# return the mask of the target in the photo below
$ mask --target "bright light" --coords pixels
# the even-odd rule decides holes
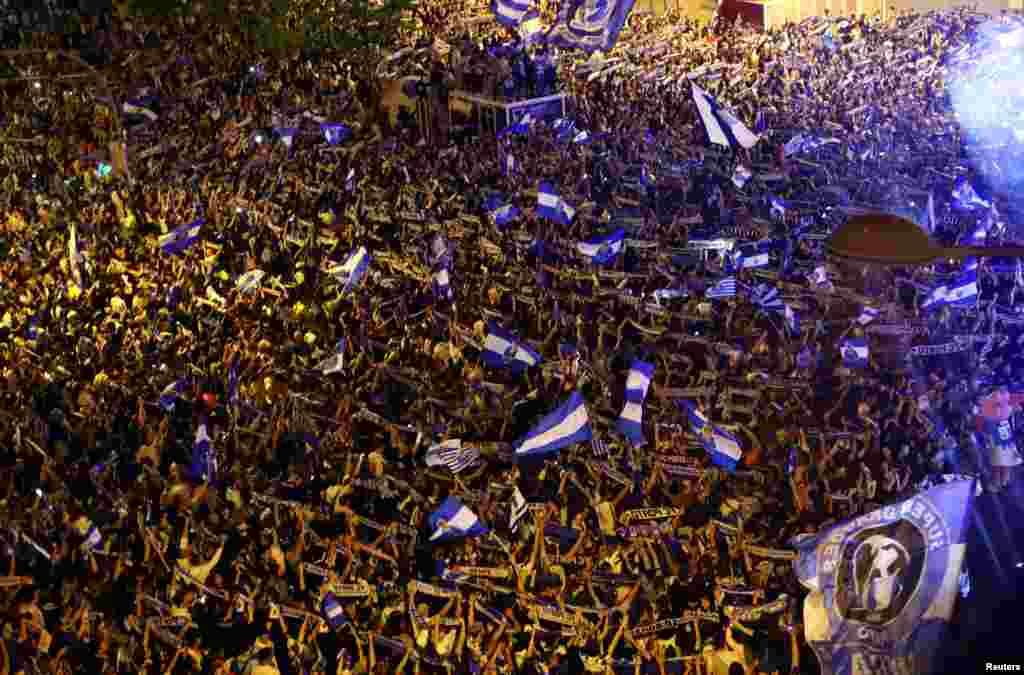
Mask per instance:
[[[1012,48],[1024,46],[1024,29],[1019,28],[1011,32],[1002,34],[1000,34],[997,38],[1001,46],[1005,48]]]
[[[1017,568],[1024,568],[1024,562],[1018,562],[1016,565]]]
[[[38,89],[41,88],[41,83],[39,82],[35,82],[34,85],[34,87]]]

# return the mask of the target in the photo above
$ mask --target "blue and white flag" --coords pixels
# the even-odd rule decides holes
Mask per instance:
[[[275,133],[284,145],[290,150],[292,149],[295,137],[298,132],[298,128],[275,128]]]
[[[167,412],[172,412],[175,408],[177,400],[187,391],[189,384],[188,379],[180,379],[168,385],[162,392],[158,401],[160,408]]]
[[[361,246],[351,252],[344,263],[332,267],[327,271],[345,286],[343,290],[346,293],[360,285],[369,268],[370,256],[365,247]]]
[[[347,337],[344,337],[339,340],[334,354],[320,363],[317,368],[322,374],[328,375],[336,373],[340,373],[344,370],[345,358],[348,342]]]
[[[817,535],[802,535],[790,542],[799,555],[792,565],[800,582],[810,591],[804,602],[804,633],[820,662],[822,675],[853,675],[883,673],[925,674],[947,672],[935,659],[940,644],[948,638],[947,629],[955,605],[959,579],[966,552],[966,537],[977,484],[970,479],[942,484],[908,499],[841,523]]]
[[[944,304],[951,306],[962,306],[972,305],[977,302],[979,295],[977,268],[965,270],[954,282],[949,285],[948,290],[944,299]]]
[[[450,286],[450,276],[447,268],[442,268],[433,274],[432,281],[433,291],[435,299],[439,301],[451,301],[453,296],[452,290]]]
[[[201,481],[214,481],[216,477],[216,464],[215,455],[211,447],[210,440],[207,430],[207,424],[205,418],[198,425],[193,447],[191,471],[194,480]]]
[[[510,529],[513,533],[518,531],[519,521],[529,512],[529,504],[517,485],[512,493],[511,502],[511,509],[509,521]]]
[[[573,138],[573,143],[579,145],[589,145],[593,143],[594,139],[590,132],[585,130],[580,130]]]
[[[770,260],[770,252],[772,245],[771,241],[765,240],[742,245],[737,249],[740,253],[740,267],[743,269],[750,269],[768,267]]]
[[[507,204],[499,207],[490,213],[494,221],[497,226],[504,226],[519,217],[520,213],[519,209],[513,205]]]
[[[716,100],[695,84],[692,84],[692,95],[699,112],[709,139],[710,143],[732,148],[740,147],[749,148],[758,143],[759,137],[750,130],[731,113],[718,105]]]
[[[730,433],[713,425],[690,401],[683,400],[679,402],[687,416],[693,431],[700,439],[701,444],[709,454],[713,464],[731,472],[735,470],[742,457],[742,449],[737,439]]]
[[[800,324],[799,313],[786,303],[783,307],[783,317],[785,328],[792,335],[799,336],[800,332]]]
[[[351,128],[344,124],[338,123],[322,123],[320,128],[326,142],[330,145],[337,145],[346,141],[352,137],[352,132]]]
[[[477,537],[485,534],[489,531],[479,520],[476,514],[454,497],[448,497],[435,512],[429,516],[428,522],[432,531],[430,542],[437,542],[469,537]]]
[[[780,296],[778,289],[769,285],[761,283],[750,291],[750,301],[761,310],[770,313],[782,314],[785,305]]]
[[[430,447],[425,454],[425,461],[428,466],[443,466],[456,474],[467,468],[477,464],[480,458],[479,449],[465,445],[458,439],[452,439]]]
[[[711,288],[706,291],[705,297],[709,299],[718,299],[735,297],[736,293],[736,281],[735,277],[728,277],[721,280]]]
[[[561,143],[571,143],[576,136],[577,132],[575,124],[572,120],[566,118],[558,118],[552,122],[552,128],[556,135],[556,140]]]
[[[589,52],[610,50],[614,46],[623,27],[633,7],[635,0],[570,0],[562,4],[563,8],[559,13],[558,22],[549,34],[548,40],[556,46],[565,49],[579,49]]]
[[[991,208],[991,203],[981,198],[966,177],[962,177],[957,180],[952,194],[954,203],[958,207],[964,210],[970,210],[976,208]]]
[[[843,343],[841,348],[842,358],[844,365],[850,368],[864,368],[868,365],[869,357],[869,349],[865,338],[861,337],[847,338]]]
[[[543,456],[574,444],[589,441],[592,437],[592,430],[584,399],[578,391],[574,391],[567,401],[543,418],[535,428],[515,443],[515,452],[517,457]]]
[[[737,165],[737,166],[732,177],[732,182],[737,188],[742,189],[749,181],[753,175],[750,169],[742,165]]]
[[[532,8],[530,3],[517,2],[513,0],[492,0],[491,5],[492,12],[497,22],[505,26],[516,28],[531,14]]]
[[[502,138],[508,135],[528,135],[535,120],[530,113],[526,113],[516,122],[503,129],[498,133],[498,137]]]
[[[653,376],[654,365],[635,359],[632,364],[627,378],[625,394],[626,401],[618,419],[616,427],[630,442],[635,448],[645,445],[646,441],[642,428],[643,405]]]
[[[862,309],[857,321],[862,327],[876,320],[879,315],[879,310],[865,305]]]
[[[814,269],[812,273],[808,278],[810,283],[816,290],[820,290],[830,292],[834,291],[834,287],[829,277],[827,269],[825,265],[820,265]]]
[[[940,284],[932,289],[921,303],[921,309],[937,309],[945,305],[948,294],[948,288],[946,284]]]
[[[202,227],[207,222],[203,219],[199,219],[191,223],[182,225],[163,235],[159,238],[159,242],[162,252],[169,255],[178,255],[184,252],[198,240]]]
[[[521,169],[515,157],[510,153],[505,153],[504,160],[502,166],[503,175],[507,177],[519,173]]]
[[[773,196],[770,201],[771,205],[771,210],[770,210],[772,217],[776,217],[780,219],[785,217],[789,205],[782,197]]]
[[[575,209],[568,204],[558,193],[556,189],[548,182],[540,182],[538,189],[537,213],[542,217],[552,220],[562,225],[570,225],[575,215]]]
[[[501,328],[491,321],[488,326],[488,333],[484,343],[481,358],[487,366],[494,368],[508,368],[517,373],[539,364],[542,359],[541,355],[520,342],[515,336]]]
[[[613,262],[623,250],[625,233],[623,229],[619,229],[609,234],[596,237],[584,242],[579,242],[576,249],[594,265],[607,265]]]

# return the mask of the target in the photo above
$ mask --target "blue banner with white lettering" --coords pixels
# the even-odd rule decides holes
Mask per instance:
[[[924,675],[943,672],[943,665],[931,662],[949,623],[958,593],[958,583],[966,549],[967,517],[977,487],[974,480],[946,483],[901,502],[844,522],[818,535],[792,542],[799,555],[793,567],[802,584],[811,591],[804,602],[805,637],[820,659],[822,675]]]

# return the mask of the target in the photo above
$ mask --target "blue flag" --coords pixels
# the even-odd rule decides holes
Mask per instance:
[[[479,520],[476,514],[454,497],[448,497],[436,511],[429,516],[428,521],[432,532],[430,542],[437,542],[469,537],[477,537],[485,534],[489,531]]]
[[[567,0],[560,11],[556,26],[552,30],[548,38],[555,46],[565,49],[578,49],[589,52],[610,50],[616,43],[619,35],[629,16],[635,0]]]
[[[627,378],[625,394],[626,402],[620,415],[616,426],[617,430],[625,436],[634,447],[640,447],[647,443],[642,430],[642,422],[643,406],[654,371],[654,365],[636,359],[632,364]]]
[[[823,675],[855,675],[859,673],[910,673],[923,675],[946,672],[941,664],[932,662],[952,614],[966,548],[968,517],[977,486],[973,479],[946,483],[906,500],[839,524],[819,535],[802,535],[791,542],[798,554],[793,567],[800,582],[810,591],[804,604],[805,636],[817,655]]]
[[[592,430],[584,399],[577,390],[571,395],[567,401],[543,418],[537,426],[515,444],[516,457],[541,456],[555,452],[564,447],[591,440]]]

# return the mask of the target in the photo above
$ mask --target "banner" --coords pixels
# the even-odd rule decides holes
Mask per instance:
[[[594,462],[593,464],[599,468],[603,474],[620,485],[627,486],[632,485],[633,481],[628,477],[613,467],[607,462]]]
[[[356,584],[333,584],[331,587],[332,592],[338,597],[345,598],[358,598],[370,596],[371,588],[368,583],[363,580]]]
[[[628,525],[631,522],[639,520],[650,520],[670,518],[674,517],[682,512],[682,509],[674,507],[656,507],[658,508],[636,509],[624,512],[620,518],[623,523]]]
[[[941,344],[924,345],[911,348],[910,353],[915,356],[929,356],[950,354],[965,351],[971,346],[971,342],[963,342],[955,341]]]
[[[418,581],[410,581],[408,587],[410,591],[422,593],[436,597],[445,598],[453,597],[458,594],[458,590],[448,589]]]
[[[778,614],[784,611],[788,608],[790,601],[789,597],[785,595],[781,595],[778,599],[770,603],[753,607],[745,607],[727,606],[723,608],[724,614],[729,618],[737,621],[750,622],[758,622],[767,615]]]
[[[797,552],[787,550],[767,548],[745,544],[743,549],[749,554],[764,558],[779,560],[796,560],[797,556]]]
[[[944,639],[959,588],[958,581],[966,549],[967,517],[975,491],[974,481],[958,481],[941,485],[900,502],[841,523],[818,535],[800,535],[791,541],[799,554],[793,568],[799,580],[810,591],[804,603],[805,637],[818,656],[823,675],[866,675],[898,673],[921,675],[944,672],[943,664],[932,663],[938,644]]]
[[[511,573],[507,568],[499,567],[495,568],[487,567],[469,566],[455,565],[450,568],[452,572],[465,574],[471,576],[505,580],[510,577]]]

